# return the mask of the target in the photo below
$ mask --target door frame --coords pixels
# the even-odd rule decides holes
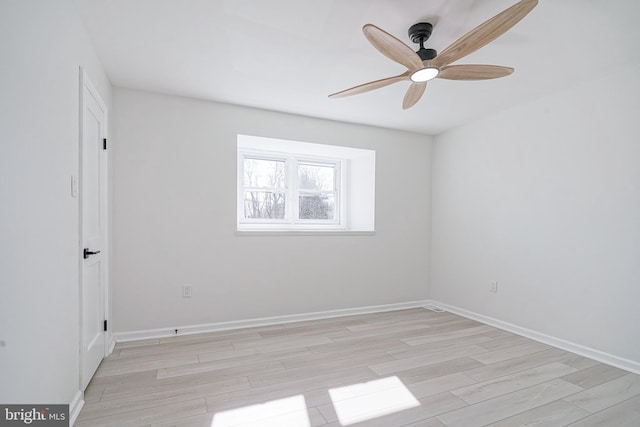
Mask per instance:
[[[79,268],[79,308],[78,315],[79,333],[78,337],[79,341],[79,366],[78,364],[80,390],[84,392],[82,385],[83,381],[83,332],[84,328],[83,321],[83,251],[84,247],[83,224],[83,211],[84,207],[83,194],[83,133],[84,93],[85,87],[104,112],[104,125],[103,138],[108,138],[108,108],[83,67],[79,67],[79,126],[78,155],[79,163],[76,189],[78,197],[78,215],[79,235],[77,256]],[[106,220],[104,224],[104,237],[102,259],[104,266],[104,280],[102,293],[103,305],[103,310],[105,321],[109,321],[111,317],[110,305],[109,256],[109,194],[108,183],[109,179],[108,164],[108,149],[103,159],[105,192],[104,199],[104,215]],[[104,358],[112,352],[115,345],[110,327],[109,326],[104,338]]]

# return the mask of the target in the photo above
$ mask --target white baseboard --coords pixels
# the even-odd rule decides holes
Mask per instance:
[[[74,397],[69,405],[69,426],[73,426],[80,413],[80,412],[83,407],[85,402],[84,399],[84,395],[82,391],[78,390]]]
[[[449,312],[511,332],[551,346],[583,356],[613,366],[638,374],[640,374],[640,362],[635,361],[623,358],[598,350],[522,327],[487,316],[483,315],[464,309],[436,301],[431,301],[431,304],[441,308]]]
[[[105,357],[111,354],[115,348],[116,342],[112,333],[108,332],[106,336],[106,346],[107,351],[105,355]]]
[[[173,328],[166,328],[121,332],[114,332],[113,337],[116,342],[121,342],[168,337],[179,335],[185,335],[262,326],[338,317],[397,310],[422,307],[431,302],[426,300],[408,302],[362,307],[307,313],[241,320],[197,325],[180,326]],[[175,329],[178,329],[178,334],[175,333]]]

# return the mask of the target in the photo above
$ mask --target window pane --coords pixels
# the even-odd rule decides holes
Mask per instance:
[[[244,187],[285,188],[285,161],[245,158],[244,163]]]
[[[330,165],[318,165],[301,163],[298,167],[298,185],[300,189],[311,190],[316,190],[331,191],[335,190],[334,177],[335,177],[334,170],[334,166]]]
[[[285,219],[285,195],[282,193],[255,191],[245,192],[244,203],[244,218]]]
[[[299,219],[309,219],[332,220],[335,218],[335,196],[326,194],[315,194],[313,195],[301,195],[299,198]]]

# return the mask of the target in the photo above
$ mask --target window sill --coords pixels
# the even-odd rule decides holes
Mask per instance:
[[[239,237],[262,236],[372,236],[376,234],[375,231],[365,231],[343,230],[236,230],[235,235]]]

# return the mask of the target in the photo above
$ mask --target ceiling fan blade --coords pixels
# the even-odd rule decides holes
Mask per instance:
[[[538,4],[538,0],[522,0],[514,5],[506,9],[469,32],[457,40],[436,57],[435,62],[439,68],[456,61],[488,44],[506,32],[521,20]]]
[[[427,86],[427,82],[413,82],[407,91],[403,100],[403,109],[405,110],[412,107],[417,103],[424,93]]]
[[[467,65],[456,65],[446,66],[440,69],[440,72],[437,77],[440,78],[452,80],[482,80],[493,79],[507,76],[513,73],[514,69],[510,67],[487,65],[476,65],[469,64]]]
[[[390,59],[405,66],[410,70],[414,70],[422,68],[422,61],[418,55],[407,45],[395,37],[372,24],[366,24],[363,28],[363,32],[365,36],[374,47],[384,55]]]
[[[408,80],[410,75],[409,71],[405,72],[405,73],[395,76],[370,82],[359,85],[339,92],[334,93],[329,95],[330,98],[336,98],[349,96],[363,93],[384,87],[400,81]]]

